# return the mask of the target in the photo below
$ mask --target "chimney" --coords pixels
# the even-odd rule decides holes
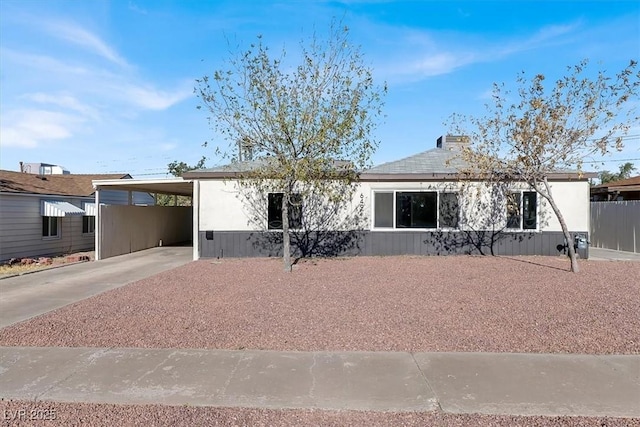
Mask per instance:
[[[439,148],[451,151],[460,151],[464,147],[470,145],[470,137],[463,135],[445,135],[447,136],[442,136],[437,139],[437,148]]]
[[[24,173],[24,168],[23,163],[21,160],[19,163],[20,168],[20,172],[23,173]]]

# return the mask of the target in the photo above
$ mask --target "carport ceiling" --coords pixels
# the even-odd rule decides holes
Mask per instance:
[[[149,180],[119,179],[117,180],[97,180],[93,181],[93,186],[98,190],[109,190],[132,191],[150,193],[156,193],[186,196],[193,196],[193,180],[173,179]]]

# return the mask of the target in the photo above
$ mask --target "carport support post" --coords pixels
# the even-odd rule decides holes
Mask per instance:
[[[133,203],[133,195],[132,191],[129,190],[128,193],[128,205],[132,205]]]
[[[192,226],[193,232],[192,242],[193,246],[193,259],[194,261],[199,259],[199,180],[194,180],[193,185],[192,206],[193,222]]]
[[[95,260],[101,260],[101,226],[100,203],[100,187],[96,187],[95,196],[95,222],[94,229],[95,245],[94,249],[95,257],[94,255]]]

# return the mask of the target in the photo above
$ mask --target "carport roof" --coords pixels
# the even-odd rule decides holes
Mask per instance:
[[[93,180],[93,187],[97,190],[112,190],[133,191],[151,193],[156,193],[187,196],[193,196],[193,180],[186,180],[179,177],[174,179],[134,180],[136,179],[122,180]]]

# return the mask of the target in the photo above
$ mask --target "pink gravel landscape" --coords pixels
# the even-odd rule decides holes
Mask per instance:
[[[56,419],[19,421],[18,417],[9,424],[0,425],[23,426],[160,426],[253,426],[257,427],[280,426],[299,426],[303,425],[344,427],[349,426],[373,427],[378,426],[447,426],[454,427],[471,426],[516,427],[534,426],[595,427],[640,427],[640,420],[615,418],[575,417],[497,416],[472,414],[420,413],[398,413],[308,410],[283,410],[153,405],[124,405],[46,402],[6,401],[0,400],[0,413],[15,414],[20,410],[42,412],[55,417]]]
[[[624,354],[640,354],[640,263],[582,261],[580,274],[569,273],[567,259],[559,257],[482,257],[478,256],[406,257],[366,257],[304,261],[295,266],[293,273],[283,273],[279,259],[230,259],[197,261],[0,330],[0,346],[49,346],[250,349],[317,351],[429,351]]]

